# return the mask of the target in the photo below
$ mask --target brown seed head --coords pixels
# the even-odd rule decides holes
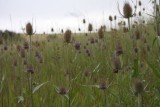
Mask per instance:
[[[69,30],[66,30],[65,34],[64,32],[64,40],[66,43],[70,43],[71,41],[71,33],[72,35],[71,30],[67,29]]]
[[[136,93],[141,94],[142,94],[144,90],[143,83],[141,80],[136,80],[134,84],[135,89]]]
[[[113,21],[113,20],[112,16],[109,16],[109,20],[112,21]]]
[[[93,27],[91,23],[90,22],[88,26],[88,30],[90,33],[93,29]]]
[[[26,32],[28,35],[32,35],[33,33],[33,29],[31,23],[27,23],[26,28]]]
[[[128,18],[132,17],[132,9],[131,5],[127,2],[126,1],[123,8],[124,18]]]
[[[101,27],[98,31],[98,35],[100,39],[104,38],[104,33],[102,28]]]

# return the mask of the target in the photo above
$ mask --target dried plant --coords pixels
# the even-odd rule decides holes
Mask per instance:
[[[136,9],[136,7],[134,13],[133,10],[130,4],[128,3],[130,2],[125,1],[123,8],[123,14],[121,13],[119,7],[119,3],[118,6],[118,10],[121,16],[124,18],[128,19],[128,25],[130,31],[130,18],[131,18],[135,15]]]
[[[64,36],[64,40],[66,43],[70,43],[71,41],[71,33],[72,35],[71,29],[70,31],[69,29],[65,31]]]

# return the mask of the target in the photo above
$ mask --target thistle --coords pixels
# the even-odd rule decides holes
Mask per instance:
[[[90,32],[90,35],[93,29],[93,27],[91,23],[89,23],[88,27],[88,31]]]
[[[135,15],[136,9],[135,7],[135,10],[134,14],[131,6],[128,2],[125,2],[123,8],[123,14],[121,13],[119,7],[119,3],[118,6],[118,10],[121,16],[127,19],[128,19],[128,25],[130,31],[130,18],[131,18]]]
[[[70,43],[71,41],[71,34],[72,34],[71,30],[67,29],[69,30],[66,30],[65,34],[64,32],[64,40],[66,43]]]
[[[102,28],[101,27],[98,31],[98,35],[100,39],[104,38],[104,32]]]

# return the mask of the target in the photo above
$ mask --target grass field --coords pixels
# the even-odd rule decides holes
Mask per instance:
[[[104,38],[99,39],[97,33],[85,35],[86,34],[79,34],[82,36],[78,36],[72,33],[72,39],[71,43],[64,42],[63,35],[50,36],[42,35],[37,35],[32,38],[32,45],[31,50],[24,45],[25,41],[28,40],[28,36],[22,35],[22,38],[18,40],[14,40],[10,43],[7,44],[7,50],[4,44],[1,45],[0,58],[0,78],[1,82],[0,89],[0,103],[1,107],[62,107],[60,106],[67,107],[134,107],[138,106],[149,107],[155,107],[160,105],[159,74],[159,43],[158,39],[154,41],[156,35],[152,27],[146,27],[144,31],[142,28],[140,39],[134,40],[131,35],[134,34],[134,29],[130,32],[124,33],[121,31],[105,33]],[[74,47],[76,42],[80,42],[80,49]],[[120,55],[114,55],[118,51],[116,47],[122,51]],[[94,37],[94,43],[92,42]]]

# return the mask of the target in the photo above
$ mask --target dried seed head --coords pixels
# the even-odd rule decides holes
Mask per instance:
[[[99,89],[104,90],[108,89],[107,88],[107,85],[105,80],[101,80],[99,85]]]
[[[54,30],[55,29],[51,28],[51,32],[54,32]]]
[[[59,86],[58,93],[61,95],[66,95],[67,93],[67,91],[65,87],[61,86],[60,88]]]
[[[141,16],[142,15],[140,10],[139,12],[139,16]]]
[[[71,30],[67,29],[69,30],[66,30],[65,34],[64,32],[64,40],[66,43],[70,43],[71,41],[71,33],[72,35]]]
[[[142,4],[143,3],[139,0],[139,3],[138,3],[140,7]]]
[[[34,72],[33,66],[30,64],[28,65],[27,66],[27,72],[33,74]]]
[[[86,22],[84,18],[83,21],[84,25]]]
[[[141,94],[144,92],[143,82],[140,80],[136,80],[134,84],[135,89],[136,93]]]
[[[121,70],[121,62],[119,56],[118,56],[115,54],[114,53],[112,60],[113,65],[113,69],[114,73],[118,73],[119,70]]]
[[[89,39],[91,44],[94,44],[95,43],[95,39],[92,37]]]
[[[74,46],[76,50],[80,50],[81,44],[80,42],[76,42],[74,45]]]
[[[31,23],[27,23],[26,26],[26,32],[28,35],[32,35],[33,33],[33,29]]]
[[[24,59],[23,62],[24,65],[27,65],[27,60]]]
[[[109,16],[109,20],[112,21],[113,21],[113,20],[112,16]]]
[[[93,29],[93,27],[91,23],[90,22],[88,26],[88,30],[90,33]]]
[[[134,49],[135,54],[136,53],[138,53],[138,48],[136,46]]]
[[[132,9],[131,5],[127,2],[126,1],[123,8],[124,18],[128,18],[132,17]]]
[[[100,39],[104,38],[104,33],[102,28],[101,27],[98,31],[98,35]]]
[[[20,45],[19,45],[17,45],[16,48],[19,53],[22,48]]]
[[[3,50],[8,50],[8,47],[5,43],[3,48],[5,49]]]
[[[114,16],[114,20],[118,19],[116,18],[118,17]]]

